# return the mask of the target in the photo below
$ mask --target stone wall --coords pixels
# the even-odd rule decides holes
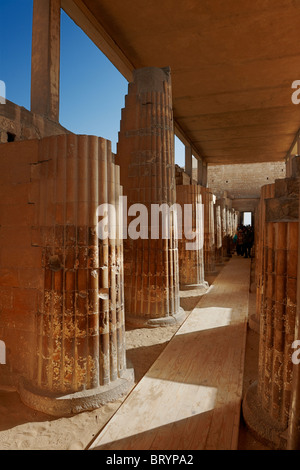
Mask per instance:
[[[38,139],[50,136],[71,133],[58,123],[51,120],[45,117],[31,112],[26,109],[6,100],[6,104],[0,105],[0,143],[33,139]]]
[[[229,198],[237,199],[260,198],[260,189],[263,185],[275,183],[275,179],[285,178],[286,176],[285,162],[266,162],[262,163],[243,164],[223,165],[208,165],[208,185],[217,197],[221,197],[225,190]]]
[[[43,286],[42,247],[38,246],[35,239],[36,233],[34,229],[37,219],[36,186],[31,183],[31,172],[39,161],[38,140],[32,140],[25,142],[18,142],[0,145],[0,185],[1,189],[0,216],[0,337],[6,344],[6,365],[1,365],[1,383],[18,374],[25,374],[30,369],[32,357],[30,348],[34,341],[35,323],[34,312],[38,312],[38,293]]]

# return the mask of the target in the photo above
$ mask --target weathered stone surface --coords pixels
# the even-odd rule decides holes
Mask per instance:
[[[299,178],[300,176],[300,156],[298,155],[297,155],[292,159],[291,166],[292,177],[297,178]]]
[[[275,180],[275,197],[278,198],[282,197],[289,198],[298,198],[299,196],[299,180],[298,178],[290,177],[291,178],[287,178],[279,179]]]
[[[279,197],[281,198],[266,199],[265,203],[266,205],[266,222],[293,221],[298,221],[299,215],[299,202],[298,198],[284,197]]]
[[[100,406],[105,398],[109,400],[128,390],[133,383],[132,372],[126,369],[123,267],[122,241],[120,235],[120,227],[117,223],[114,237],[99,239],[97,229],[98,219],[96,211],[101,204],[110,204],[119,210],[117,202],[121,191],[118,168],[113,162],[109,141],[89,136],[62,135],[42,139],[1,145],[1,167],[6,169],[7,178],[6,185],[22,188],[26,187],[26,193],[18,204],[11,204],[9,210],[1,211],[1,249],[7,256],[1,256],[0,273],[3,291],[0,326],[1,337],[7,345],[7,366],[16,378],[23,377],[20,393],[26,404],[49,414],[59,415],[63,408],[64,414]],[[114,222],[109,215],[108,226],[112,227]],[[10,228],[16,229],[12,239]]]
[[[33,5],[33,13],[31,71],[31,111],[49,118],[54,121],[59,122],[59,106],[60,74],[60,28],[61,6],[61,0],[34,0]]]
[[[260,326],[258,377],[257,384],[248,390],[243,404],[244,416],[247,424],[258,437],[274,448],[285,448],[287,442],[282,433],[288,428],[291,402],[292,376],[293,369],[292,358],[293,351],[292,346],[295,336],[295,325],[297,301],[298,226],[298,198],[286,197],[274,198],[276,184],[262,187],[262,194],[259,215],[259,230],[256,250],[257,312],[258,321]],[[289,179],[284,183],[280,181],[280,189],[289,185]]]
[[[30,111],[7,100],[5,106],[0,106],[0,125],[1,143],[8,143],[8,132],[13,137],[14,141],[20,141],[32,139],[39,139],[53,135],[70,134],[72,133],[58,123],[44,116],[30,112]]]
[[[259,325],[261,308],[262,304],[262,296],[264,287],[264,272],[263,268],[264,264],[264,251],[265,229],[265,221],[266,217],[265,212],[266,209],[265,204],[265,200],[269,198],[273,198],[275,195],[275,183],[271,184],[265,185],[261,188],[261,196],[258,207],[258,212],[256,221],[255,252],[255,271],[256,293],[256,311],[255,315],[253,319],[254,323],[259,331]]]
[[[180,237],[178,241],[179,265],[179,279],[181,288],[194,288],[202,286],[206,289],[207,285],[204,276],[204,248],[203,244],[204,236],[204,222],[202,206],[201,187],[196,185],[176,185],[176,197],[177,203],[181,206],[183,217],[185,205],[189,204],[192,209],[192,229],[195,235],[195,239],[188,238],[191,234],[185,234],[183,229],[182,237]],[[195,246],[193,249],[189,249],[194,242]]]
[[[205,273],[214,273],[216,260],[215,255],[215,225],[214,210],[214,206],[216,199],[214,195],[209,188],[201,187],[202,198],[204,214],[204,265]]]
[[[190,176],[186,173],[185,172],[182,168],[177,165],[175,165],[175,171],[176,185],[189,185],[191,184],[191,180]]]
[[[117,154],[117,161],[121,169],[121,181],[129,208],[136,203],[143,204],[147,211],[147,238],[129,239],[124,240],[124,264],[126,320],[134,323],[145,324],[154,320],[157,325],[160,319],[164,324],[167,318],[172,321],[182,320],[182,313],[179,304],[178,244],[175,235],[174,217],[167,218],[168,238],[163,239],[161,229],[157,239],[151,237],[151,226],[157,223],[151,219],[151,204],[165,205],[170,208],[176,201],[174,150],[174,138],[170,71],[168,68],[160,69],[150,67],[143,70],[135,70],[133,82],[129,86],[122,115]],[[129,217],[126,221],[128,226],[133,219]]]

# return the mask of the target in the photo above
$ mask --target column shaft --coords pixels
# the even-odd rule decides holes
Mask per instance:
[[[171,84],[169,69],[150,68],[135,70],[133,82],[129,84],[129,88],[122,114],[117,156],[121,171],[121,181],[128,204],[128,212],[136,207],[138,211],[142,211],[144,215],[140,234],[132,234],[131,230],[135,223],[136,211],[127,217],[128,237],[124,242],[124,263],[126,320],[131,323],[153,325],[178,321],[182,318],[183,312],[179,305],[178,243],[176,237],[176,213],[171,210],[176,201],[174,150],[174,137],[172,107]],[[156,217],[160,212],[164,213],[160,219]],[[163,234],[163,225],[166,230]],[[151,212],[155,209],[156,213]]]
[[[105,210],[108,204],[117,209],[116,201],[120,192],[119,172],[112,159],[110,142],[93,136],[62,135],[41,140],[39,144],[41,165],[35,177],[40,184],[38,229],[40,234],[40,244],[43,249],[44,288],[40,293],[39,310],[37,314],[37,328],[36,349],[33,353],[34,364],[31,377],[26,379],[21,390],[21,399],[31,407],[52,415],[66,415],[84,410],[93,409],[127,391],[131,385],[132,377],[126,369],[126,354],[124,332],[124,292],[122,257],[122,242],[119,236],[120,228],[113,212],[109,212],[106,223],[101,219],[104,225],[117,230],[103,236],[98,225],[97,208],[101,207]]]
[[[31,79],[31,112],[43,115],[54,121],[59,121],[59,85],[60,63],[60,22],[61,0],[34,0],[33,17],[32,50]]]
[[[276,179],[273,197],[268,198],[262,197],[264,202],[262,223],[264,230],[262,243],[257,254],[260,258],[260,263],[262,271],[262,288],[259,296],[261,304],[259,308],[260,316],[259,357],[258,366],[258,380],[249,387],[243,403],[243,410],[246,423],[259,438],[268,443],[271,447],[279,449],[286,448],[287,443],[285,433],[288,429],[291,406],[292,402],[291,397],[293,374],[292,355],[293,351],[292,344],[295,338],[297,295],[298,225],[299,201],[299,182],[297,178]],[[271,184],[269,188],[262,188],[262,196],[273,189]]]
[[[185,171],[192,179],[192,148],[189,146],[185,146]]]
[[[209,188],[201,187],[202,199],[203,204],[204,208],[204,265],[205,273],[210,274],[215,273],[215,231],[214,224],[215,226],[214,215],[214,202],[215,204],[214,196]]]
[[[192,227],[193,235],[183,223],[182,237],[179,237],[178,243],[179,263],[179,274],[180,286],[182,289],[191,288],[197,288],[202,287],[207,288],[207,284],[204,279],[204,248],[203,244],[204,236],[204,226],[201,191],[201,187],[197,185],[176,185],[176,193],[177,203],[181,206],[182,222],[187,216],[185,209],[187,205],[192,209]],[[198,240],[190,237],[197,234]]]
[[[256,292],[256,312],[255,316],[252,320],[259,326],[261,308],[262,304],[263,286],[264,272],[263,268],[264,264],[264,243],[266,235],[265,232],[266,228],[265,219],[265,199],[271,198],[275,196],[275,184],[271,184],[269,185],[264,185],[261,189],[261,195],[258,210],[258,223],[256,227],[256,235],[255,258],[255,270]]]
[[[295,364],[293,364],[293,370],[292,391],[290,415],[288,434],[287,449],[290,450],[300,450],[300,372],[298,360],[298,356]],[[297,341],[300,339],[300,229],[298,235],[298,254],[297,258],[298,262],[297,283],[297,301],[295,325],[295,329],[294,340]],[[300,137],[298,137],[297,146],[297,152],[300,156]],[[300,203],[299,206],[300,209]],[[299,218],[300,221],[300,215]]]
[[[215,254],[216,264],[222,265],[223,263],[223,253],[222,228],[221,211],[221,207],[220,205],[216,203],[214,207],[215,227]]]
[[[203,164],[202,169],[202,186],[206,188],[207,186],[207,165],[205,164]]]
[[[198,159],[197,160],[197,181],[199,185],[202,185],[203,173],[203,164],[202,160]]]

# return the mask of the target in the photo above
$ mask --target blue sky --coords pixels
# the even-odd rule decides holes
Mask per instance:
[[[128,85],[127,81],[83,32],[74,23],[62,10],[61,27],[61,66],[60,99],[60,123],[65,127],[75,133],[97,135],[112,141],[112,150],[116,151],[121,114]],[[0,79],[6,83],[6,98],[11,101],[30,110],[31,45],[33,0],[0,0]],[[176,163],[184,166],[184,146],[176,137],[175,142]]]

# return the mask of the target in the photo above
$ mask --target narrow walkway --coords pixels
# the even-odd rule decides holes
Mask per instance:
[[[250,271],[250,260],[233,257],[216,278],[208,293],[202,297],[198,305],[186,319],[170,342],[146,374],[136,386],[90,447],[94,450],[160,450],[237,449],[240,417],[247,324]]]

